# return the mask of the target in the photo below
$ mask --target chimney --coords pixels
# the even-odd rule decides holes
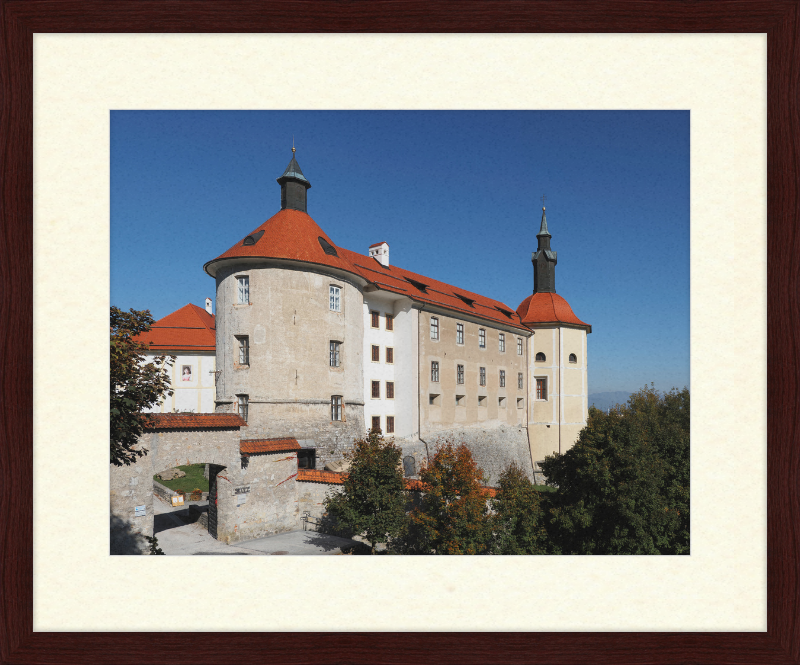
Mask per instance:
[[[385,242],[381,242],[373,244],[369,248],[369,256],[374,258],[383,265],[388,267],[390,265],[389,258],[389,245]]]
[[[212,315],[213,315],[212,306],[212,302],[211,298],[206,298],[205,303],[205,308],[208,313]]]

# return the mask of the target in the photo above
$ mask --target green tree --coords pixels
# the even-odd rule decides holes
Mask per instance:
[[[113,305],[110,312],[110,462],[116,466],[129,465],[148,452],[136,446],[148,420],[148,416],[143,411],[159,402],[164,395],[172,395],[167,367],[174,362],[174,356],[158,356],[147,362],[146,352],[148,345],[136,340],[136,336],[149,330],[154,320],[148,310],[124,312]]]
[[[548,532],[554,553],[575,554],[689,554],[689,482],[690,402],[688,389],[661,394],[650,386],[633,394],[626,405],[616,407],[606,414],[594,408],[590,409],[588,422],[574,447],[564,454],[547,457],[542,467],[550,485],[558,488],[542,500],[546,507]]]
[[[422,495],[417,506],[410,512],[403,552],[429,554],[482,554],[489,553],[492,541],[493,521],[490,517],[488,503],[489,493],[482,485],[484,481],[483,474],[465,444],[455,445],[449,441],[438,448],[432,459],[422,466],[419,475],[422,486]]]
[[[370,544],[373,555],[377,543],[390,541],[400,533],[404,524],[406,500],[401,462],[402,451],[375,431],[370,431],[365,438],[355,441],[353,449],[345,456],[351,465],[343,484],[343,491],[330,494],[324,500],[325,510],[341,526],[363,535]]]
[[[547,536],[540,504],[540,493],[520,467],[513,463],[504,470],[500,477],[495,497],[491,502],[495,520],[494,529],[495,535],[492,550],[495,554],[519,555],[524,554],[547,554]]]

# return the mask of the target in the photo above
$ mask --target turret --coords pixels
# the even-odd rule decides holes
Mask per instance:
[[[281,186],[281,209],[292,209],[307,212],[307,191],[311,186],[310,182],[304,176],[294,156],[295,148],[292,147],[293,156],[284,173],[277,181]]]
[[[557,263],[557,253],[551,250],[550,245],[551,235],[548,230],[544,207],[543,206],[540,230],[537,235],[538,245],[537,251],[532,254],[532,260],[534,271],[534,293],[555,293],[555,267]]]

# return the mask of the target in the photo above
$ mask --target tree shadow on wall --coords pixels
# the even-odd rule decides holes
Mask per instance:
[[[112,514],[110,520],[110,555],[142,555],[149,551],[150,546],[142,534],[134,530],[128,522]]]

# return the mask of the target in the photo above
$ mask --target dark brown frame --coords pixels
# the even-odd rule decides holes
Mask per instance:
[[[0,254],[0,379],[4,393],[0,405],[0,604],[0,660],[4,663],[266,663],[610,663],[800,663],[800,491],[797,474],[800,455],[797,414],[800,410],[800,279],[800,235],[798,231],[800,160],[799,62],[800,6],[798,0],[701,2],[669,0],[549,1],[465,1],[454,5],[439,1],[391,0],[316,2],[289,0],[269,4],[257,1],[29,0],[2,0],[0,155],[2,194]],[[32,36],[33,32],[332,32],[732,32],[768,33],[768,630],[764,633],[202,633],[33,633],[32,572]]]

